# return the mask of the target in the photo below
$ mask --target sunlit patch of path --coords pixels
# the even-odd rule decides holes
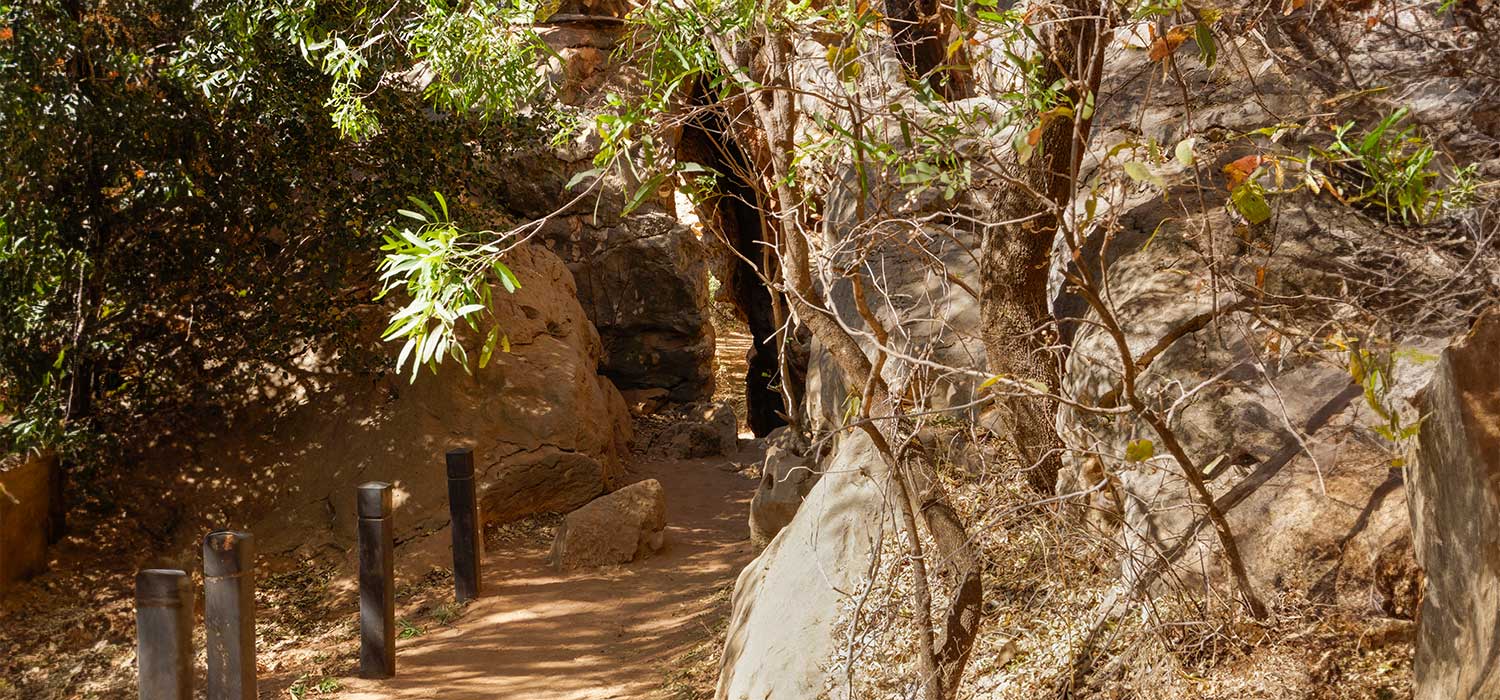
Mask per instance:
[[[746,452],[730,458],[664,462],[641,465],[631,477],[659,479],[665,489],[668,515],[665,551],[632,565],[562,574],[547,565],[544,547],[517,545],[486,552],[483,572],[487,589],[454,624],[399,643],[396,678],[385,680],[342,679],[346,690],[338,696],[352,700],[428,698],[459,700],[522,698],[527,700],[644,699],[664,696],[661,687],[668,662],[706,638],[715,595],[731,584],[751,556],[746,518],[755,480],[727,468],[728,462],[754,462],[760,455]]]

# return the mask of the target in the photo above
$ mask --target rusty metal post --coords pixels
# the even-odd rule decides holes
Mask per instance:
[[[138,686],[140,700],[193,700],[192,638],[193,612],[193,596],[190,578],[185,571],[171,569],[145,569],[138,572],[135,578]]]
[[[361,631],[360,676],[367,678],[388,678],[395,674],[394,564],[393,555],[392,498],[391,485],[381,482],[369,482],[358,487],[357,507],[358,513],[360,614]]]
[[[252,536],[245,531],[215,531],[205,537],[203,548],[205,588],[205,619],[207,654],[207,700],[256,700],[257,694],[255,635],[254,572],[255,550]]]
[[[474,475],[475,471],[473,450],[468,448],[450,450],[446,455],[452,537],[454,586],[456,600],[461,603],[480,597],[481,583],[479,566],[482,558],[482,547]]]

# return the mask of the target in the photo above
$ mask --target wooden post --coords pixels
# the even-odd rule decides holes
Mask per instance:
[[[456,600],[461,603],[477,598],[481,593],[480,564],[482,557],[482,548],[474,474],[474,455],[471,447],[450,450],[446,455],[452,538],[454,587]]]
[[[193,700],[192,638],[193,612],[193,596],[190,579],[185,571],[168,569],[146,569],[138,572],[135,579],[138,683],[139,700]]]
[[[395,674],[394,572],[392,523],[390,518],[392,510],[391,485],[381,482],[369,482],[358,487],[358,508],[360,616],[361,630],[360,675],[366,678],[388,678]]]
[[[257,700],[255,637],[254,571],[255,549],[251,533],[236,531],[215,531],[206,536],[203,547],[205,587],[205,619],[207,654],[207,700]]]

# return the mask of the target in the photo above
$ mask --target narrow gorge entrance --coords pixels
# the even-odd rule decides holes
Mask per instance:
[[[713,273],[722,285],[720,297],[727,299],[748,326],[752,340],[746,359],[746,424],[758,438],[787,423],[786,403],[781,384],[786,381],[793,397],[801,395],[805,363],[798,362],[791,352],[784,363],[776,332],[785,319],[777,301],[761,277],[776,278],[775,257],[766,244],[768,227],[754,187],[748,157],[730,134],[722,114],[704,109],[685,124],[678,147],[678,160],[698,163],[719,173],[715,194],[699,199],[697,209],[711,253]]]

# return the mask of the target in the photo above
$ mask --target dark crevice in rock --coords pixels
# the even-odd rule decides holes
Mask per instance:
[[[720,300],[729,302],[748,325],[753,341],[746,357],[746,425],[760,438],[786,423],[784,398],[778,388],[780,377],[775,315],[772,295],[755,268],[759,268],[767,276],[776,275],[773,256],[768,255],[768,247],[764,245],[767,227],[754,189],[749,182],[750,162],[727,128],[721,114],[705,111],[684,126],[678,149],[679,161],[699,163],[722,174],[717,183],[717,194],[699,203],[699,215],[707,232],[703,238],[713,250],[712,270],[721,283]],[[800,377],[790,377],[795,395],[800,395]]]

